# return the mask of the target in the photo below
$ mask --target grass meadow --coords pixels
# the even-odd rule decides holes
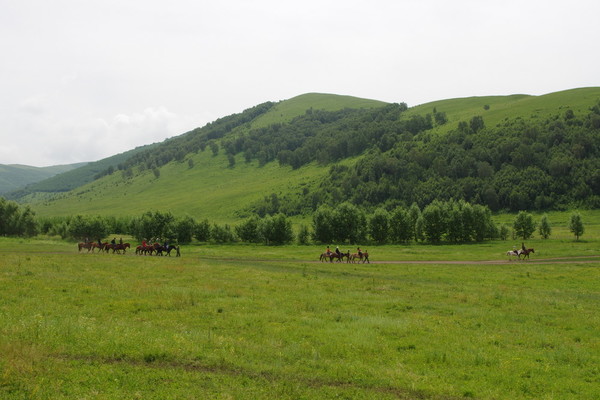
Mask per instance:
[[[0,238],[0,398],[5,399],[362,399],[587,399],[600,398],[600,255],[598,235],[577,242],[557,232],[557,239],[527,241],[537,248],[530,261],[509,261],[504,255],[513,242],[492,242],[474,245],[417,245],[368,247],[372,264],[321,263],[317,260],[323,246],[201,245],[182,246],[182,258],[146,256],[78,253],[76,244],[41,237],[32,240]]]

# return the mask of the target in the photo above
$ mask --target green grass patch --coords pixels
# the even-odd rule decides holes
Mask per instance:
[[[0,238],[0,399],[140,398],[161,399],[197,398],[276,399],[318,398],[529,399],[578,399],[599,397],[600,362],[598,263],[578,262],[573,258],[584,251],[597,256],[598,241],[564,243],[552,240],[552,251],[572,259],[559,262],[539,263],[543,257],[527,262],[476,263],[471,260],[494,260],[507,243],[466,246],[386,246],[369,248],[374,264],[332,264],[315,261],[321,246],[272,247],[253,245],[217,246],[205,245],[183,246],[181,258],[78,253],[75,244],[42,239],[24,240]],[[403,260],[409,262],[395,263],[381,261]]]

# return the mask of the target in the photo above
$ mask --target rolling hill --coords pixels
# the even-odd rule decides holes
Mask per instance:
[[[595,169],[598,159],[595,111],[590,111],[600,100],[600,88],[581,88],[538,96],[521,95],[478,97],[443,100],[408,108],[403,104],[391,104],[346,96],[312,93],[275,103],[265,103],[144,149],[121,160],[113,172],[62,193],[31,191],[17,198],[28,204],[41,216],[62,216],[74,214],[136,216],[148,210],[169,211],[177,215],[228,223],[269,207],[293,215],[311,211],[319,204],[349,200],[367,206],[406,204],[412,199],[422,205],[436,196],[463,196],[466,200],[485,203],[491,188],[500,208],[527,206],[563,207],[575,198],[566,194],[542,193],[541,200],[534,190],[504,182],[525,173],[544,174],[542,181],[557,180],[562,170],[581,181],[581,198],[593,205],[599,189],[600,176],[585,177],[590,168]],[[532,156],[513,154],[500,139],[511,143],[518,139]],[[551,169],[548,160],[560,149],[570,152],[569,158],[557,158]],[[482,130],[469,129],[469,121],[481,118]],[[445,115],[438,123],[436,113]],[[505,194],[505,186],[513,191]]]
[[[71,168],[63,168],[62,174],[58,172],[41,179],[32,180],[29,182],[23,182],[11,190],[4,193],[4,197],[10,200],[20,200],[34,193],[43,194],[50,194],[64,192],[71,190],[91,182],[111,169],[117,169],[118,165],[137,153],[157,145],[153,145],[141,146],[132,150],[109,157],[95,162],[76,164],[72,165]],[[28,169],[36,167],[24,167]],[[47,167],[51,169],[58,167]]]
[[[27,185],[39,182],[60,174],[61,174],[81,167],[88,163],[77,163],[75,164],[61,165],[46,167],[37,167],[22,165],[4,165],[0,164],[0,195],[3,195],[9,192],[14,191]]]

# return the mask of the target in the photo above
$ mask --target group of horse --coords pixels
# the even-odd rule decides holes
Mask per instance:
[[[87,249],[87,251],[93,253],[96,248],[99,253],[103,251],[108,253],[111,249],[113,253],[121,254],[125,254],[126,250],[131,247],[129,243],[118,243],[114,244],[107,242],[103,243],[93,242],[81,242],[77,245],[80,253],[83,249]],[[178,258],[181,255],[179,246],[164,246],[158,243],[137,246],[135,253],[139,255],[157,255],[161,256],[166,255],[170,256],[173,250]]]
[[[523,257],[523,261],[525,258],[529,259],[529,254],[531,253],[535,253],[534,249],[532,248],[529,248],[525,249],[513,250],[507,251],[506,255],[509,257],[509,260],[512,260],[513,257],[517,257],[520,261],[522,255]]]
[[[336,262],[342,262],[345,258],[347,263],[354,263],[359,262],[366,263],[364,262],[370,263],[369,259],[369,255],[367,251],[363,251],[361,254],[357,253],[351,254],[349,251],[345,253],[338,253],[329,251],[331,252],[325,252],[320,255],[320,260],[321,262],[329,260],[329,262],[333,262],[334,259],[336,259]]]
[[[142,245],[136,247],[135,253],[139,255],[153,255],[162,256],[164,252],[167,256],[171,256],[171,252],[175,250],[176,257],[181,257],[179,246],[164,246],[158,243]]]
[[[121,252],[124,254],[127,248],[131,248],[129,243],[122,243],[114,244],[107,242],[103,243],[91,242],[78,242],[78,249],[80,253],[82,249],[87,249],[88,252],[93,252],[97,248],[99,253],[103,251],[107,253],[112,249],[113,253],[121,254]]]

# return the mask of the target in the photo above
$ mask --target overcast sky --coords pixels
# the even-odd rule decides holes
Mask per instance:
[[[332,93],[416,105],[436,100],[472,96],[522,94],[538,95],[577,87],[600,86],[599,22],[600,4],[599,0],[514,0],[496,1],[474,0],[302,0],[217,0],[0,0],[0,164],[21,164],[43,166],[98,160],[142,145],[157,142],[266,101],[279,101],[309,92]]]

